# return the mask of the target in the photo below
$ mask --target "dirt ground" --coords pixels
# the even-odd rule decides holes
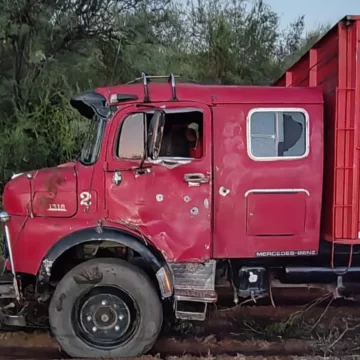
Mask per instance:
[[[325,297],[306,305],[286,307],[258,306],[240,306],[229,309],[213,309],[209,314],[208,320],[204,323],[165,323],[163,332],[149,356],[142,357],[141,360],[155,360],[159,359],[176,360],[188,360],[204,358],[209,359],[233,360],[248,359],[315,359],[334,358],[349,359],[356,355],[360,358],[360,307],[356,306],[338,304]],[[0,359],[58,359],[67,357],[59,351],[58,346],[47,331],[22,332],[11,332],[5,330],[0,333]]]

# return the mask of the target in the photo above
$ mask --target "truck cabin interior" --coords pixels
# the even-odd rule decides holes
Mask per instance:
[[[196,109],[182,109],[179,111],[170,111],[165,113],[165,123],[159,156],[161,158],[188,158],[199,159],[202,157],[203,139],[203,116],[202,112]],[[147,133],[153,115],[153,111],[146,114],[146,128],[144,128],[143,115],[138,113],[126,118],[119,133],[117,152],[118,158],[138,158],[142,152],[144,147],[144,138],[139,137],[138,133]]]
[[[169,113],[165,115],[165,124],[161,146],[160,157],[179,157],[202,158],[201,148],[202,150],[202,142],[203,116],[200,111],[188,111],[190,112]]]

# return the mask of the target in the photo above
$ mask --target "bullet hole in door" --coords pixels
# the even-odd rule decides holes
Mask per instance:
[[[225,197],[226,196],[230,193],[230,190],[225,188],[226,187],[221,186],[223,187],[220,187],[219,192],[220,195]]]

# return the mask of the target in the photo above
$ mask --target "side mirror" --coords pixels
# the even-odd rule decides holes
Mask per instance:
[[[160,110],[156,110],[151,120],[148,131],[147,136],[147,145],[148,155],[152,160],[156,160],[159,156],[163,135],[164,128],[165,124],[165,112]]]

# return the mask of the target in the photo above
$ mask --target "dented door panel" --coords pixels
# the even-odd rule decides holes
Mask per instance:
[[[181,161],[175,166],[148,161],[144,162],[143,169],[139,170],[139,161],[122,160],[116,157],[114,150],[115,143],[120,124],[134,109],[130,107],[117,114],[112,125],[110,139],[113,143],[107,154],[107,170],[105,174],[105,195],[107,219],[115,224],[124,225],[132,229],[136,228],[139,233],[161,251],[168,261],[201,261],[211,258],[211,242],[212,230],[211,223],[212,200],[211,193],[212,181],[210,140],[211,136],[211,112],[209,108],[201,104],[175,103],[177,104],[164,105],[178,108],[191,106],[203,111],[204,119],[203,135],[204,153],[203,158],[189,161]],[[114,182],[115,176],[121,177],[121,181]],[[195,174],[195,178],[190,177]]]

